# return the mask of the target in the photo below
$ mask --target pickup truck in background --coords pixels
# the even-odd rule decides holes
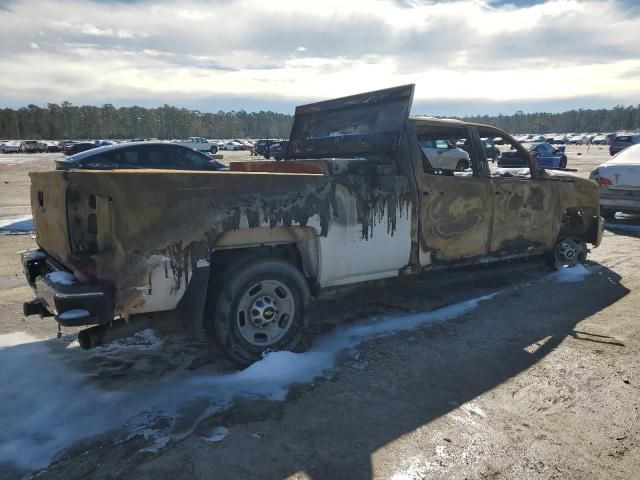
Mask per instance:
[[[491,126],[427,117],[409,117],[415,86],[407,85],[297,107],[284,161],[231,162],[229,171],[111,170],[72,169],[31,172],[31,201],[39,249],[22,253],[25,274],[37,297],[24,305],[25,314],[52,315],[62,326],[94,325],[79,333],[80,346],[88,349],[153,325],[154,313],[172,311],[189,332],[207,332],[229,358],[244,366],[260,358],[264,351],[292,349],[300,342],[308,302],[326,288],[420,273],[442,268],[534,255],[545,255],[553,267],[572,266],[586,257],[588,243],[597,246],[603,236],[596,183],[567,173],[541,169],[527,151],[507,133]],[[463,172],[442,164],[419,146],[426,141],[454,143],[459,138],[470,139],[469,166]],[[501,137],[520,153],[528,168],[490,170],[481,137]]]
[[[36,140],[25,140],[20,142],[19,151],[23,153],[41,153],[46,152],[46,145],[43,143]]]
[[[192,148],[204,153],[210,153],[215,154],[218,150],[218,144],[209,142],[207,139],[200,137],[189,137],[186,139],[175,142],[176,144]]]

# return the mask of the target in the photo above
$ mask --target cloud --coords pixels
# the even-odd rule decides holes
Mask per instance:
[[[226,98],[254,99],[256,107],[263,104],[288,105],[288,101],[257,101],[261,98],[301,99],[324,98],[403,83],[417,83],[416,100],[438,102],[447,98],[458,109],[456,101],[521,102],[620,96],[638,104],[640,87],[632,73],[640,67],[640,12],[627,8],[633,2],[621,0],[586,1],[568,0],[527,1],[461,0],[450,2],[411,0],[325,0],[320,3],[243,0],[211,3],[195,0],[177,2],[104,0],[89,2],[77,0],[0,0],[0,55],[0,104],[25,104],[68,99],[77,103],[131,101],[164,103],[167,97],[182,105]],[[39,18],[36,30],[31,19]]]

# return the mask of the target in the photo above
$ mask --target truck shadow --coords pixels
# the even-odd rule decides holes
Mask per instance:
[[[357,348],[357,354],[341,355],[333,371],[323,379],[291,388],[284,402],[249,397],[234,400],[230,407],[201,420],[193,432],[154,455],[143,451],[149,442],[142,434],[123,443],[104,436],[82,441],[62,454],[48,469],[39,473],[46,478],[75,478],[88,475],[94,478],[126,476],[133,478],[210,478],[213,471],[217,478],[283,478],[302,471],[310,478],[372,478],[371,458],[377,450],[428,424],[533,366],[566,339],[598,344],[598,348],[624,348],[622,342],[575,326],[628,294],[617,274],[597,264],[590,264],[591,274],[580,283],[556,283],[539,263],[527,263],[431,274],[420,280],[406,278],[362,291],[330,293],[311,310],[312,332],[309,343],[319,335],[371,315],[386,315],[431,310],[462,300],[500,291],[499,295],[469,313],[444,323],[369,341]],[[214,444],[201,440],[219,425],[230,430],[228,437]],[[135,361],[157,366],[155,346],[148,351],[137,351]],[[164,371],[174,371],[177,364],[185,368],[201,351],[197,346],[174,365]],[[213,373],[229,371],[230,365],[221,359],[205,369]],[[119,366],[117,378],[136,366]],[[4,350],[1,357],[9,358]]]

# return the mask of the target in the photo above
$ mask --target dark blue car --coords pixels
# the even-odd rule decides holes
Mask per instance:
[[[566,168],[567,164],[567,155],[566,157],[564,146],[557,148],[546,142],[539,142],[523,145],[535,159],[540,167],[551,168]],[[515,149],[502,154],[498,160],[498,167],[528,167],[527,159],[521,157]]]

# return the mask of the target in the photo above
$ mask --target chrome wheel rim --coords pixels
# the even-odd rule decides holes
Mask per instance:
[[[273,345],[285,336],[292,326],[295,315],[295,302],[291,290],[284,284],[276,280],[264,280],[254,284],[246,290],[239,302],[236,314],[236,324],[243,339],[254,346],[265,347]]]
[[[584,252],[585,248],[583,243],[578,243],[571,239],[566,239],[560,242],[559,242],[555,249],[555,257],[557,265],[562,266],[567,266],[572,267],[584,259]]]

